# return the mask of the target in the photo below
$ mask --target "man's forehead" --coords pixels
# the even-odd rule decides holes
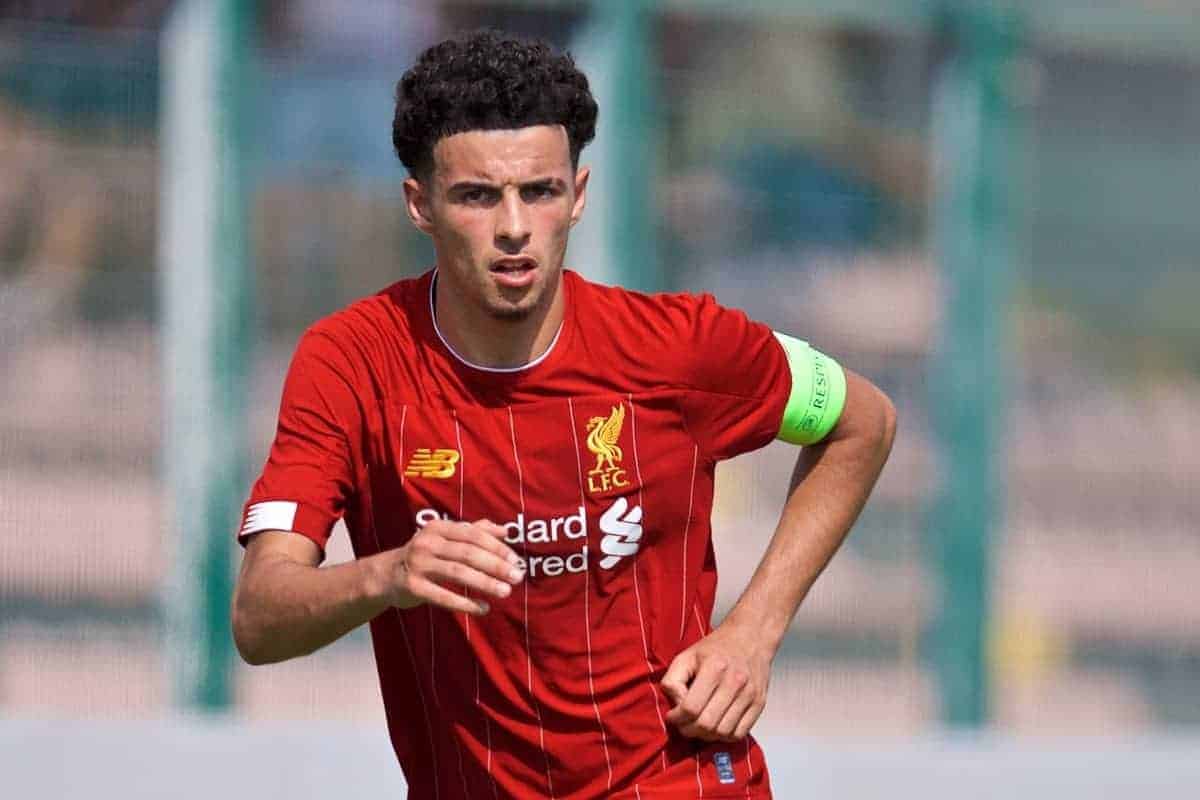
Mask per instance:
[[[511,130],[477,130],[452,135],[438,141],[434,149],[435,178],[450,183],[462,181],[485,181],[490,183],[517,182],[550,175],[568,176],[572,173],[568,135],[562,125],[540,125]]]

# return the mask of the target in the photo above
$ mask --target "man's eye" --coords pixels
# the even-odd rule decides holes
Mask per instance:
[[[523,192],[528,200],[533,200],[545,199],[554,196],[554,191],[552,187],[544,185],[529,187]]]

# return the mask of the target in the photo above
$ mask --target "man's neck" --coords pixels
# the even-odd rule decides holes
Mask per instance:
[[[527,317],[508,319],[484,313],[466,303],[455,302],[453,293],[439,275],[435,286],[434,307],[435,325],[445,341],[458,356],[473,365],[491,369],[511,369],[523,367],[545,355],[556,339],[564,317],[565,295],[560,274],[558,284],[551,296],[550,302],[534,310]]]

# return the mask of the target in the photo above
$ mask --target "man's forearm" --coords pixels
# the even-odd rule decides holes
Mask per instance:
[[[435,520],[419,529],[404,545],[334,567],[319,569],[320,550],[307,538],[282,531],[262,531],[249,543],[235,591],[232,612],[233,633],[239,652],[251,664],[270,663],[308,654],[332,642],[391,607],[408,608],[427,603],[440,609],[437,613],[458,612],[479,615],[489,612],[488,600],[508,597],[513,587],[524,579],[523,562],[504,541],[506,529],[484,519],[475,522]]]
[[[386,582],[380,578],[377,559],[389,556],[385,553],[332,567],[320,568],[279,558],[256,566],[252,573],[243,575],[234,598],[233,615],[234,635],[240,654],[250,664],[272,663],[311,653],[331,643],[388,608]]]
[[[864,378],[851,376],[850,395],[858,394],[855,412],[843,420],[828,441],[802,449],[796,465],[781,518],[767,551],[743,594],[728,617],[727,622],[757,631],[764,646],[775,652],[799,606],[848,533],[871,492],[890,451],[895,429],[895,413],[888,399]]]

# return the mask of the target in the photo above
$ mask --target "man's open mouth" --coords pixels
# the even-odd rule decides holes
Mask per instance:
[[[494,272],[509,273],[520,273],[536,268],[536,262],[532,259],[523,258],[521,259],[503,259],[492,262],[490,269]]]

